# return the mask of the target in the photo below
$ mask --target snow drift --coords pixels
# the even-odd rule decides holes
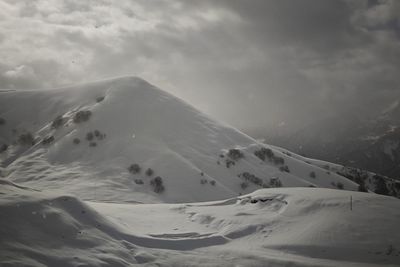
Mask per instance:
[[[143,264],[147,266],[325,266],[398,266],[400,262],[400,235],[396,229],[400,215],[400,203],[397,199],[373,194],[317,188],[287,188],[263,189],[250,194],[221,201],[185,204],[125,204],[90,202],[84,203],[72,196],[45,193],[17,185],[5,180],[0,180],[0,213],[3,217],[0,221],[0,265],[8,266],[134,266]],[[350,210],[350,195],[353,199],[353,206]]]

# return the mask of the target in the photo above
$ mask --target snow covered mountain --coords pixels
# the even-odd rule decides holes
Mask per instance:
[[[394,180],[374,174],[322,161],[305,158],[278,147],[267,145],[255,140],[233,128],[215,121],[182,101],[138,78],[127,77],[50,90],[20,91],[0,91],[0,266],[236,266],[398,266],[400,262],[400,237],[395,230],[399,222],[400,201],[395,198],[353,191],[373,191],[395,195],[400,193],[400,185]]]
[[[304,163],[302,158],[289,156],[278,149],[264,145],[228,126],[216,122],[180,100],[160,90],[140,79],[128,77],[92,83],[74,87],[51,90],[2,92],[0,100],[0,115],[4,122],[1,126],[0,142],[8,147],[1,154],[5,175],[12,181],[41,189],[45,188],[54,189],[61,188],[84,199],[135,202],[180,202],[213,200],[226,198],[253,191],[259,187],[290,186],[342,187],[349,190],[357,190],[358,184],[317,166]]]
[[[308,160],[277,148],[262,144],[231,127],[218,123],[180,100],[138,78],[126,77],[53,90],[17,91],[2,92],[0,96],[0,116],[3,122],[0,128],[0,142],[4,147],[1,158],[4,169],[1,173],[11,181],[42,190],[62,188],[63,192],[72,193],[85,200],[137,202],[184,202],[217,200],[248,193],[263,187],[290,187],[309,186],[358,190],[358,184],[337,174],[337,170],[329,171],[329,167],[312,164]]]

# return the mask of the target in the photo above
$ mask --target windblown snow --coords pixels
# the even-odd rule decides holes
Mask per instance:
[[[360,192],[360,181],[346,178],[342,166],[305,158],[259,142],[233,128],[215,121],[184,102],[138,78],[126,77],[53,90],[9,91],[0,92],[0,175],[0,266],[310,266],[400,266],[400,235],[397,230],[400,220],[400,201],[395,198]],[[374,181],[371,174],[362,179],[363,191],[374,190],[382,185]],[[398,193],[396,184],[385,180],[389,191]]]

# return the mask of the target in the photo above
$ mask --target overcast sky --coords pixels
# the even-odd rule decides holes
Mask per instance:
[[[284,124],[294,124],[348,109],[351,105],[361,111],[383,96],[397,97],[400,86],[400,1],[278,0],[223,0],[173,1],[143,0],[0,0],[0,88],[49,88],[124,75],[138,76],[186,100],[193,105],[213,116],[241,128],[248,128],[260,126],[271,127]]]

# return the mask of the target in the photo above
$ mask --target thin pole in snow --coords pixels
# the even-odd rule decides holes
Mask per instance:
[[[350,210],[352,210],[352,196],[350,196]]]

